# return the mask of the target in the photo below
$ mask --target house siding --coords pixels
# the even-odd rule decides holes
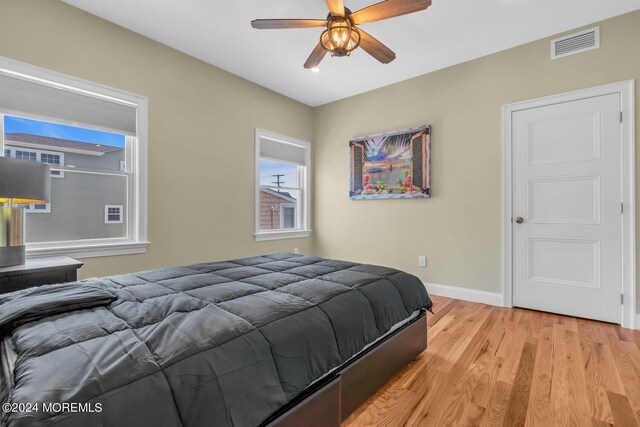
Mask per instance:
[[[125,160],[124,150],[120,150],[116,151],[110,152],[100,156],[94,156],[75,153],[65,153],[65,166],[70,167],[74,167],[80,169],[107,170],[110,171],[120,171],[120,162]],[[49,151],[55,152],[55,150],[48,150]]]
[[[106,205],[120,205],[124,207],[123,218],[126,218],[127,190],[127,177],[65,170],[63,177],[51,177],[50,212],[26,212],[26,239],[27,243],[62,241],[70,240],[127,237],[127,225],[125,220],[120,224],[105,224],[104,211]],[[66,152],[55,147],[24,148],[17,144],[13,145],[7,140],[6,148],[28,151],[41,151],[64,155],[64,167],[71,168],[120,172],[120,163],[124,158],[124,150],[119,150],[96,156]]]
[[[126,220],[121,224],[105,224],[104,217],[104,211],[105,205],[122,205],[126,208],[126,198],[127,178],[122,176],[114,176],[65,171],[65,178],[51,178],[51,213],[27,213],[26,223],[26,242],[44,242],[83,239],[127,237]]]
[[[280,229],[280,205],[285,202],[279,197],[260,191],[260,228],[263,230]],[[272,206],[277,206],[277,211],[273,212],[272,210]]]

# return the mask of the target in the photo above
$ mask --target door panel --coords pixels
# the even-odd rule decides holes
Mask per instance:
[[[534,237],[530,236],[528,245],[529,261],[528,282],[537,282],[560,285],[593,288],[599,289],[601,284],[600,269],[601,263],[600,240],[590,239],[582,239],[555,237]]]
[[[528,154],[528,161],[530,165],[550,164],[581,161],[598,160],[600,156],[600,134],[599,130],[600,118],[599,110],[575,115],[562,115],[555,117],[546,117],[539,120],[533,120],[529,122]],[[573,134],[571,138],[566,138],[566,133],[569,129]]]
[[[600,175],[588,175],[586,176],[565,176],[534,178],[529,178],[529,196],[528,217],[529,223],[564,224],[600,224]]]
[[[621,219],[620,204],[622,191],[621,160],[621,132],[619,120],[620,102],[618,93],[514,112],[512,119],[513,163],[513,217],[523,217],[522,223],[513,222],[513,302],[517,306],[619,323],[621,319],[622,264],[621,259]]]

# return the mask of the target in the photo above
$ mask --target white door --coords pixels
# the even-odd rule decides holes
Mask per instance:
[[[519,111],[512,114],[513,185],[512,189],[513,235],[513,301],[516,306],[617,323],[621,322],[622,262],[621,207],[622,189],[620,102],[619,94],[611,94]]]

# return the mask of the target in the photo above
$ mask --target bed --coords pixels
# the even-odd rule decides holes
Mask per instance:
[[[241,259],[184,266],[36,288],[0,296],[0,318],[2,371],[0,400],[12,410],[1,412],[2,425],[13,427],[40,424],[67,426],[103,425],[172,426],[239,426],[336,425],[395,373],[427,347],[425,313],[433,305],[421,281],[408,273],[385,267],[285,253],[278,253]]]

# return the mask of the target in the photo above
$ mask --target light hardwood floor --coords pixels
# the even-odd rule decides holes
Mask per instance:
[[[342,426],[546,426],[640,426],[640,332],[605,323],[521,309],[509,309],[433,296],[435,314],[428,314],[428,349],[348,418]]]

